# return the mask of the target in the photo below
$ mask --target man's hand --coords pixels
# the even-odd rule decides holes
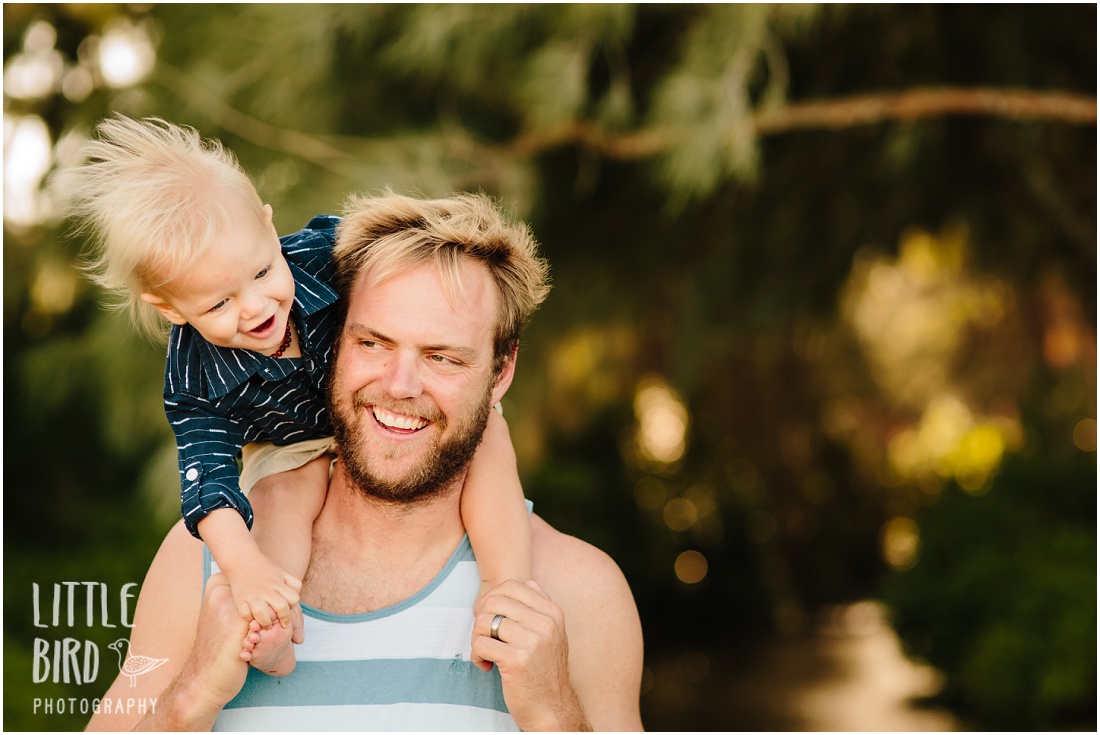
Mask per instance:
[[[482,659],[496,663],[502,679],[504,697],[510,713],[522,731],[586,731],[591,729],[570,680],[566,630],[563,612],[534,581],[524,583],[509,580],[490,590],[475,621],[475,639],[472,650],[474,660]],[[491,638],[493,622],[497,615],[502,615],[497,632],[499,640]]]
[[[236,610],[228,582],[222,574],[216,574],[209,579],[200,609],[194,645],[179,672],[160,696],[156,707],[134,728],[140,730],[181,731],[210,730],[220,711],[243,687],[250,666],[240,658],[241,642],[248,630],[248,625]]]
[[[248,631],[248,623],[243,620],[236,609],[228,580],[222,574],[215,574],[208,580],[197,627],[198,633],[191,655],[181,671],[180,678],[184,680],[193,676],[202,681],[210,697],[209,703],[218,711],[239,692],[247,676],[248,664],[240,658],[241,643]]]

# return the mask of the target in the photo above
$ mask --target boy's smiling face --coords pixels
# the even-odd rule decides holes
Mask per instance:
[[[278,350],[284,338],[295,291],[293,278],[282,254],[278,237],[271,220],[271,207],[265,204],[262,221],[250,216],[239,217],[221,234],[221,239],[188,270],[159,287],[156,293],[143,293],[141,298],[155,307],[171,322],[178,325],[189,323],[210,343],[220,347],[247,349],[270,355]]]

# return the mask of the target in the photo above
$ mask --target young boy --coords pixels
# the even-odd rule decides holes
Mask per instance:
[[[295,666],[292,642],[301,643],[299,593],[310,555],[312,525],[325,501],[333,443],[324,394],[335,328],[332,252],[337,217],[317,216],[304,229],[280,239],[272,222],[273,215],[233,156],[216,141],[203,141],[195,131],[156,119],[136,121],[118,115],[98,125],[98,139],[86,144],[86,164],[61,173],[59,183],[71,202],[71,213],[98,237],[95,258],[88,268],[96,281],[122,296],[140,330],[155,335],[165,320],[171,324],[164,391],[165,409],[178,446],[183,520],[192,534],[203,540],[230,583],[239,612],[250,623],[240,656],[262,671],[281,677]],[[482,575],[482,592],[505,579],[530,579],[530,532],[513,450],[503,417],[492,411],[484,439],[472,460],[462,492],[461,510]]]

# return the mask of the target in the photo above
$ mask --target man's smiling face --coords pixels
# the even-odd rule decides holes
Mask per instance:
[[[369,286],[369,273],[360,274],[351,292],[330,386],[330,409],[343,464],[363,493],[391,502],[416,502],[446,490],[467,465],[482,437],[489,410],[510,385],[513,364],[510,359],[499,376],[493,373],[493,333],[497,318],[497,290],[484,266],[465,260],[460,267],[465,291],[449,301],[435,264],[422,265]]]

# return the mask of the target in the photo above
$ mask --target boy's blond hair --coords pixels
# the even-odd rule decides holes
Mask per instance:
[[[459,265],[465,258],[486,266],[499,292],[499,311],[494,334],[494,371],[498,371],[517,345],[521,330],[549,292],[548,264],[538,256],[536,241],[526,224],[508,222],[489,197],[479,194],[457,194],[445,199],[427,200],[403,196],[388,191],[379,196],[351,196],[336,231],[334,285],[341,298],[341,326],[350,292],[362,272],[370,271],[369,287],[425,263],[435,263],[451,298],[462,291]]]
[[[166,324],[153,307],[140,301],[141,292],[155,292],[197,261],[236,218],[253,213],[262,223],[263,202],[233,154],[215,140],[202,140],[196,130],[153,118],[138,121],[119,115],[101,122],[96,128],[97,136],[83,147],[84,164],[60,172],[56,180],[70,212],[79,222],[77,230],[92,233],[92,251],[86,269],[92,279],[119,297],[118,307],[127,308],[137,329],[150,336],[164,337]]]

